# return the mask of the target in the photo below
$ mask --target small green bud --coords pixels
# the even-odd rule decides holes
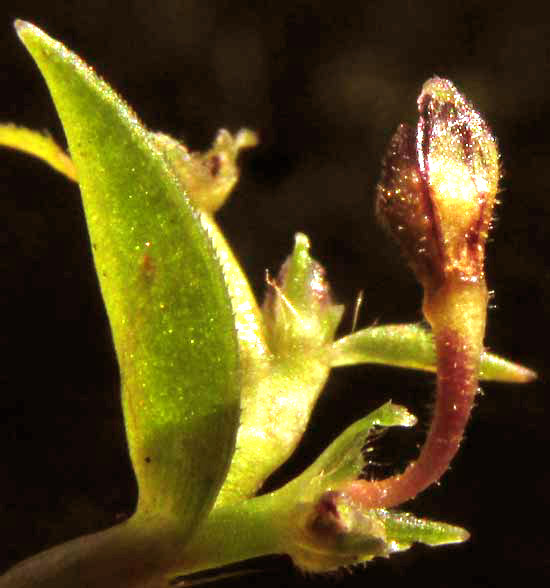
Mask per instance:
[[[418,99],[419,119],[416,131],[405,125],[400,125],[390,144],[383,166],[382,176],[377,189],[376,207],[379,218],[400,244],[405,255],[423,285],[439,285],[448,277],[455,274],[460,280],[475,281],[483,276],[484,251],[500,176],[496,142],[486,124],[468,101],[461,95],[450,81],[435,77],[426,82]]]
[[[309,240],[305,235],[298,233],[295,238],[294,251],[283,264],[276,281],[267,278],[270,287],[264,301],[263,310],[272,352],[285,355],[318,348],[332,341],[343,312],[343,307],[333,303],[329,285],[325,278],[325,270],[309,253],[310,245]]]

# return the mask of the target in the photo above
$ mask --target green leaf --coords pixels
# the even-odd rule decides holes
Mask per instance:
[[[190,533],[211,507],[226,474],[233,451],[238,422],[240,385],[237,343],[231,305],[220,266],[211,243],[196,214],[147,132],[124,102],[75,55],[34,26],[20,21],[15,24],[19,35],[44,75],[67,135],[70,152],[77,171],[97,272],[110,321],[121,373],[123,405],[131,457],[139,485],[138,514],[175,518],[183,534]]]
[[[431,332],[417,324],[405,324],[374,327],[358,331],[338,340],[330,347],[328,355],[332,367],[336,367],[366,363],[375,363],[435,372],[436,368],[435,348]],[[483,352],[481,359],[480,378],[484,380],[519,383],[529,382],[536,378],[536,373],[529,369],[488,352]]]

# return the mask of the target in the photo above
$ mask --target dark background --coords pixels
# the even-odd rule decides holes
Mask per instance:
[[[75,50],[127,99],[148,126],[184,138],[192,149],[207,148],[218,127],[258,129],[262,145],[242,158],[242,181],[218,218],[260,297],[264,290],[264,269],[275,272],[292,246],[294,231],[304,231],[312,239],[314,255],[325,265],[337,299],[351,307],[359,290],[366,292],[359,325],[420,320],[421,290],[373,219],[373,194],[385,146],[399,121],[416,121],[415,100],[423,81],[434,74],[451,78],[484,113],[500,142],[504,174],[498,218],[489,251],[488,283],[494,291],[486,341],[489,348],[539,370],[540,382],[522,387],[486,383],[461,453],[440,486],[430,489],[409,507],[417,513],[462,525],[473,533],[467,544],[430,550],[421,546],[348,575],[336,576],[342,586],[422,582],[422,586],[498,586],[518,581],[538,582],[550,576],[548,450],[550,446],[547,334],[549,328],[550,176],[550,28],[547,15],[528,2],[264,2],[192,0],[7,2],[0,9],[0,119],[50,131],[63,142],[61,128],[41,77],[11,28],[14,17],[30,20]],[[119,403],[117,367],[93,268],[77,189],[39,162],[3,149],[0,167],[3,254],[5,347],[1,397],[0,570],[50,545],[108,525],[133,510],[135,488],[125,447]],[[295,458],[271,482],[279,485],[311,461],[342,428],[390,398],[409,407],[427,423],[433,398],[432,376],[370,366],[335,371],[313,418],[312,426]],[[253,563],[263,574],[224,582],[229,587],[259,582],[271,585],[320,586],[326,578],[305,578],[282,557]],[[415,433],[382,439],[376,453],[380,474],[403,466],[422,440],[425,425]],[[346,314],[341,332],[350,329],[351,313]]]

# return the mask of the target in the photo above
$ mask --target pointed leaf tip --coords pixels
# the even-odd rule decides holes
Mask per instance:
[[[17,17],[13,22],[13,27],[19,38],[24,43],[23,36],[26,31],[30,31],[34,30],[41,33],[42,31],[37,27],[30,22],[23,20]]]
[[[25,29],[33,26],[32,24],[28,22],[21,19],[15,19],[14,23],[14,27],[18,35]]]

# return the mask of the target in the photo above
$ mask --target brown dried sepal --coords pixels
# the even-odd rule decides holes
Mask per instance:
[[[382,165],[382,175],[377,187],[376,212],[381,223],[398,243],[404,256],[421,282],[442,278],[441,272],[442,264],[439,240],[436,236],[432,208],[427,189],[419,169],[416,150],[416,134],[410,126],[401,124],[392,138]]]

